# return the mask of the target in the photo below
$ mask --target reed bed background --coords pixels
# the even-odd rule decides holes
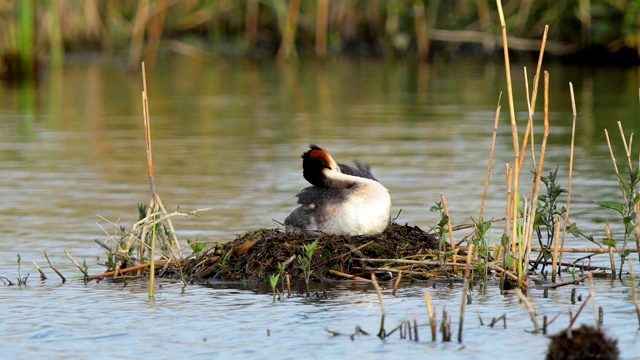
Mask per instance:
[[[496,2],[504,58],[509,116],[513,146],[513,163],[507,164],[507,198],[502,239],[499,244],[489,245],[484,235],[497,222],[484,219],[482,205],[477,220],[472,224],[454,227],[451,223],[445,196],[441,195],[441,202],[431,210],[441,212],[442,219],[433,229],[439,240],[439,248],[396,259],[357,259],[363,261],[385,263],[377,268],[366,268],[370,278],[345,273],[333,274],[350,280],[371,282],[378,294],[382,314],[379,337],[384,338],[397,330],[401,337],[419,341],[417,317],[404,321],[391,332],[386,332],[384,299],[376,274],[397,273],[394,292],[404,275],[414,281],[419,273],[441,275],[443,280],[461,282],[463,286],[457,342],[462,343],[465,305],[470,302],[472,289],[480,282],[487,284],[490,270],[501,277],[501,290],[514,289],[530,314],[535,333],[545,332],[549,323],[545,317],[541,324],[527,293],[532,284],[529,278],[534,275],[542,279],[539,283],[548,290],[587,281],[591,284],[589,295],[583,301],[575,315],[571,314],[567,331],[570,332],[581,312],[593,299],[593,276],[602,274],[622,280],[630,273],[634,305],[640,322],[632,257],[640,256],[640,151],[634,149],[633,134],[627,135],[619,122],[617,131],[624,145],[624,155],[615,154],[610,144],[609,131],[605,132],[612,160],[612,170],[618,177],[621,193],[621,201],[603,201],[598,203],[602,208],[619,213],[623,233],[613,233],[607,225],[608,237],[602,240],[586,239],[597,247],[574,249],[565,247],[564,241],[569,234],[579,237],[579,233],[570,220],[573,149],[577,117],[573,86],[568,84],[566,97],[573,107],[572,143],[566,187],[556,182],[557,170],[546,169],[544,161],[549,133],[549,78],[553,75],[543,70],[543,59],[549,48],[549,28],[544,25],[542,39],[538,40],[538,62],[532,82],[528,78],[528,70],[524,69],[528,109],[527,124],[524,135],[520,135],[515,114],[509,46],[512,39],[508,36],[506,10],[500,0]],[[183,270],[190,262],[200,264],[209,261],[224,267],[231,261],[242,258],[254,249],[259,240],[248,238],[229,250],[217,244],[207,250],[199,244],[190,244],[183,248],[176,237],[170,217],[188,215],[201,211],[168,213],[164,208],[154,184],[149,97],[144,84],[142,97],[151,199],[148,207],[140,207],[140,221],[129,232],[115,224],[119,231],[108,240],[115,240],[112,246],[102,245],[108,250],[109,272],[89,276],[85,265],[80,265],[67,254],[83,274],[84,280],[149,276],[149,298],[154,296],[154,276],[173,266],[185,281]],[[285,281],[291,294],[289,270],[297,262],[306,285],[306,296],[310,295],[309,282],[317,268],[319,257],[316,252],[322,245],[320,239],[291,250],[294,254],[286,262],[278,263],[278,273],[270,278],[275,300],[280,287],[284,293]],[[300,1],[293,0],[289,3],[274,1],[274,8],[287,15],[285,23],[279,23],[283,43],[276,54],[278,58],[289,59],[295,48],[296,33],[304,21],[305,8]],[[564,262],[562,254],[571,252],[609,255],[611,266],[608,270]],[[498,102],[494,126],[494,136],[489,154],[485,184],[489,184],[497,129],[499,125],[502,95],[498,95]],[[534,135],[535,109],[542,80],[542,134]],[[535,180],[529,189],[519,182],[526,160],[535,171]],[[435,313],[429,296],[424,295],[433,341],[437,338]],[[451,320],[443,310],[441,331],[443,342],[451,339]],[[137,14],[133,19],[136,28],[145,33],[151,17],[147,14],[141,21]],[[131,38],[131,52],[142,47],[144,37],[138,33],[136,40]],[[150,1],[140,1],[134,14],[150,10]],[[466,229],[472,231],[456,243],[453,233]],[[341,259],[372,244],[374,240],[340,255]],[[164,4],[159,10],[166,11],[172,4],[160,1],[154,5]],[[413,2],[413,10],[424,10],[422,2]],[[167,12],[157,26],[163,27],[169,16]],[[123,258],[129,266],[125,270],[118,265]],[[182,251],[190,249],[192,253],[185,258]],[[577,268],[582,274],[578,276],[570,271]],[[598,331],[603,321],[595,320]],[[416,28],[425,30],[422,21]],[[264,3],[257,2],[259,11]],[[536,239],[541,246],[533,247]],[[603,312],[594,308],[594,314]],[[356,334],[367,333],[359,329]],[[552,273],[545,269],[548,264]]]
[[[314,1],[288,0],[192,0],[176,1],[162,0],[116,1],[80,0],[28,1],[0,0],[0,54],[2,58],[1,76],[5,78],[34,77],[40,64],[59,66],[63,62],[65,54],[92,51],[125,56],[130,69],[137,70],[142,59],[152,68],[160,48],[191,56],[211,56],[218,55],[275,58],[282,62],[293,61],[301,56],[321,58],[337,54],[394,58],[409,57],[424,61],[436,57],[448,57],[469,54],[499,54],[502,44],[496,3],[488,0],[427,1],[423,0],[320,0]],[[548,55],[591,61],[638,63],[640,47],[640,1],[613,0],[523,1],[504,1],[503,16],[510,29],[510,49],[533,54],[538,51],[538,38],[545,24],[563,24],[553,28],[549,34],[546,50]]]

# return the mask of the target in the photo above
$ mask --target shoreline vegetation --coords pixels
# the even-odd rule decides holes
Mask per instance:
[[[128,69],[136,71],[141,60],[152,68],[160,50],[188,56],[224,56],[275,59],[282,64],[304,57],[319,59],[340,55],[382,58],[406,58],[422,61],[467,56],[499,57],[503,44],[498,19],[497,2],[486,0],[427,1],[423,0],[320,0],[314,1],[288,0],[251,0],[241,1],[219,0],[181,1],[158,0],[120,1],[29,0],[25,1],[0,0],[0,78],[17,80],[37,78],[41,66],[62,66],[65,54],[97,51],[108,57],[116,54],[126,56]],[[503,15],[510,29],[509,49],[525,56],[535,56],[539,48],[539,36],[544,30],[544,24],[557,24],[549,35],[545,51],[548,55],[569,61],[593,63],[636,64],[640,62],[640,7],[636,1],[589,1],[573,0],[558,2],[505,0]]]

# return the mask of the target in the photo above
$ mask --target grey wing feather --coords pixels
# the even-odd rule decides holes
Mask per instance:
[[[355,168],[351,166],[344,164],[338,164],[341,172],[348,175],[351,175],[378,181],[371,172],[371,167],[367,164],[363,164],[355,160],[354,162],[356,166]]]
[[[321,206],[329,202],[341,202],[345,200],[344,197],[345,192],[341,189],[321,188],[313,186],[305,187],[299,194],[295,195],[298,199],[297,203],[305,206],[314,205],[314,207]]]

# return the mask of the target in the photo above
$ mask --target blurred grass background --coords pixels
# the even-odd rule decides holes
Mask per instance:
[[[38,73],[39,65],[60,66],[66,54],[96,52],[108,57],[117,56],[126,59],[130,69],[138,69],[141,59],[153,66],[158,53],[172,52],[190,56],[220,56],[261,58],[274,58],[283,63],[305,58],[323,58],[340,55],[388,58],[407,58],[423,61],[469,56],[493,56],[501,50],[500,30],[495,1],[487,0],[141,0],[0,0],[0,77],[7,79],[34,78]],[[640,0],[503,0],[510,37],[509,46],[513,51],[532,56],[537,54],[544,25],[550,25],[549,41],[546,51],[547,55],[570,61],[617,64],[638,64],[640,57]]]

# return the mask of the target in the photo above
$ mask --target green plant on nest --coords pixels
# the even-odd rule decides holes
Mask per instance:
[[[492,220],[484,221],[481,219],[478,221],[472,219],[475,226],[475,231],[471,240],[471,242],[474,246],[474,257],[482,260],[475,263],[475,272],[480,275],[484,285],[485,290],[488,284],[488,264],[490,261],[490,247],[486,236],[492,225]],[[470,288],[473,288],[474,276],[470,277]]]
[[[319,243],[317,238],[313,243],[303,245],[303,256],[298,258],[299,265],[303,273],[306,286],[307,293],[307,297],[311,296],[310,295],[310,289],[309,287],[310,277],[313,272],[311,268],[311,261],[314,254],[317,249]]]
[[[444,208],[441,202],[436,202],[430,209],[431,212],[439,212],[440,216],[439,222],[434,226],[430,229],[434,230],[439,239],[439,252],[438,256],[441,260],[445,261],[453,256],[458,251],[449,252],[445,252],[444,249],[445,245],[447,244],[445,234],[447,231],[447,225],[449,221],[449,216],[445,215]]]

